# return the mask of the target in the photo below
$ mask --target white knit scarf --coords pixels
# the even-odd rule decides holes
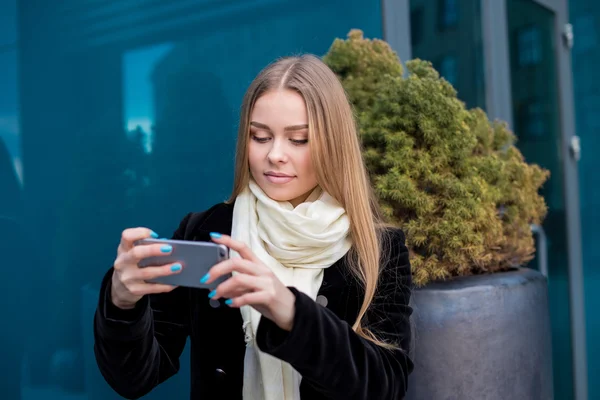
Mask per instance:
[[[293,287],[315,299],[322,282],[324,269],[329,267],[346,254],[352,245],[349,235],[349,219],[341,205],[329,195],[318,188],[313,191],[305,202],[294,208],[289,202],[280,202],[270,199],[252,179],[248,188],[237,197],[234,205],[232,229],[232,238],[247,244],[258,258],[270,269],[284,285]],[[244,400],[299,400],[300,375],[291,365],[260,351],[256,345],[255,337],[261,315],[254,308],[244,305],[241,309],[246,340],[243,393]],[[231,257],[240,257],[237,252],[231,251]]]

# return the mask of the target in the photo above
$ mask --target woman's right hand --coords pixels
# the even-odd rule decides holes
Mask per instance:
[[[138,264],[142,259],[152,256],[168,255],[171,251],[171,246],[164,244],[134,245],[135,241],[157,236],[152,230],[145,228],[131,228],[123,231],[114,266],[111,289],[111,299],[114,305],[123,309],[131,309],[144,295],[156,293],[163,293],[172,291],[177,286],[145,282],[158,277],[171,275],[181,272],[182,266],[177,263],[160,266],[139,268]]]

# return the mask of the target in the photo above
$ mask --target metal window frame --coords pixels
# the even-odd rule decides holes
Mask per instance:
[[[559,98],[564,185],[563,190],[567,235],[569,290],[571,323],[574,400],[588,400],[588,387],[584,292],[582,258],[579,186],[577,160],[571,154],[571,143],[576,134],[575,128],[573,90],[570,49],[564,45],[563,33],[568,21],[568,0],[530,0],[552,11],[555,16],[555,33],[557,73]],[[506,0],[481,0],[484,43],[486,82],[486,95],[488,114],[491,119],[501,119],[513,126],[511,87],[509,48],[506,8]]]
[[[403,64],[412,58],[410,21],[410,0],[381,0],[383,34],[383,38],[398,55]]]
[[[497,119],[505,121],[510,127],[514,126],[512,107],[512,94],[510,89],[510,73],[509,62],[510,58],[508,36],[506,4],[505,0],[481,0],[481,14],[484,55],[486,88],[486,109],[490,119]]]

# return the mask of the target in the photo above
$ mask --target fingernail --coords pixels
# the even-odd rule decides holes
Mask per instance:
[[[200,283],[204,283],[203,284],[207,282],[208,281],[210,277],[209,273],[208,273],[202,277],[200,281]]]
[[[172,250],[172,246],[170,245],[165,245],[161,247],[161,252],[166,253],[170,252]]]
[[[181,270],[182,267],[181,264],[175,264],[171,267],[171,271],[175,272]]]
[[[208,296],[209,298],[213,298],[216,294],[216,290],[214,290],[210,292]]]
[[[230,305],[234,302],[233,301],[232,299],[229,299],[225,301],[225,304]]]
[[[222,235],[220,233],[212,232],[210,234],[211,237],[216,238],[217,238],[217,239],[222,237]]]
[[[152,238],[158,238],[159,236],[156,232],[152,231],[150,235],[151,235]]]

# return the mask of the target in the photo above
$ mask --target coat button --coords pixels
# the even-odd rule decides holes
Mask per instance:
[[[219,368],[218,368],[216,369],[215,370],[215,377],[218,382],[223,382],[225,379],[226,375],[225,371]]]
[[[322,295],[318,295],[320,296],[317,296],[316,301],[318,304],[324,307],[326,307],[328,303],[328,298]]]

